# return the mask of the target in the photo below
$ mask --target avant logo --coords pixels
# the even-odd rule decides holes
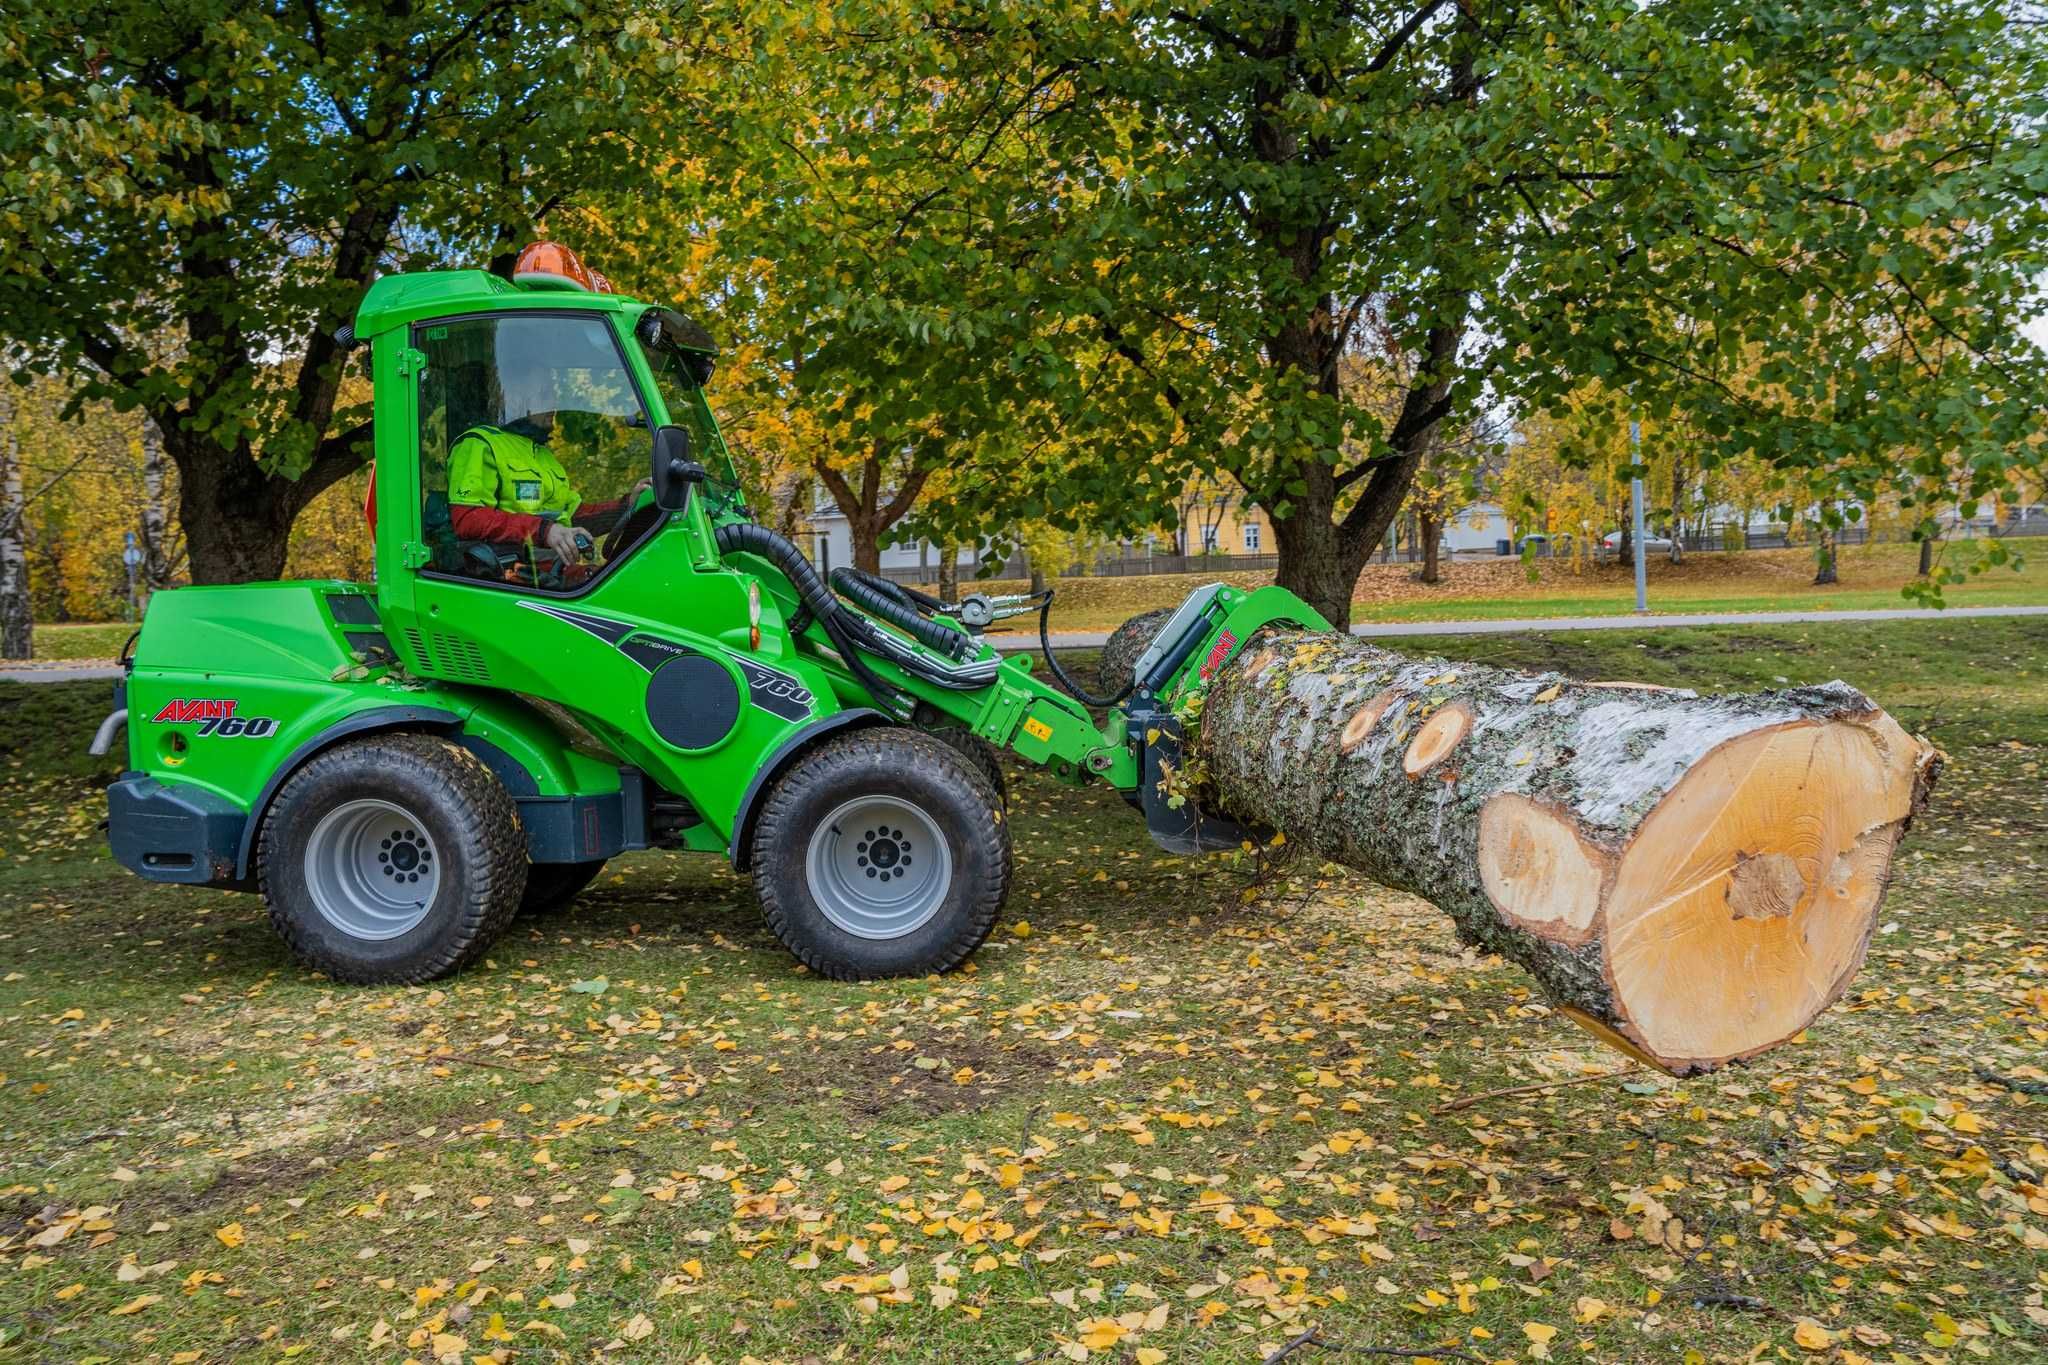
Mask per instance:
[[[1227,657],[1231,649],[1237,644],[1238,640],[1233,632],[1226,630],[1219,637],[1211,649],[1204,663],[1199,670],[1199,676],[1206,681],[1212,673]]]
[[[239,703],[233,699],[172,699],[166,703],[152,719],[153,724],[185,724],[198,722],[198,736],[261,738],[276,732],[277,720],[269,717],[246,717],[235,715]]]

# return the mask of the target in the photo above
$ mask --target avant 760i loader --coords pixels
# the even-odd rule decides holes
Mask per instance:
[[[277,929],[301,962],[345,982],[421,982],[474,960],[518,911],[565,903],[621,851],[659,847],[718,853],[752,876],[770,926],[791,952],[819,974],[846,979],[947,970],[983,942],[1005,901],[1012,864],[998,747],[1072,782],[1105,781],[1126,795],[1162,846],[1183,853],[1238,845],[1244,831],[1160,796],[1160,765],[1178,757],[1172,704],[1267,622],[1326,625],[1287,591],[1198,590],[1162,629],[1100,726],[1080,699],[1035,677],[1027,657],[1000,658],[978,631],[1003,614],[1045,609],[1042,599],[971,597],[952,607],[844,566],[821,574],[788,539],[751,520],[704,393],[715,351],[705,331],[672,310],[614,294],[558,248],[533,251],[513,283],[474,270],[390,276],[372,286],[344,340],[365,350],[374,386],[374,583],[302,581],[178,589],[154,597],[98,744],[102,752],[125,721],[129,769],[109,790],[109,840],[120,863],[155,881],[260,890]]]

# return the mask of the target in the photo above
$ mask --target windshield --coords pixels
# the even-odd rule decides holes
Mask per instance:
[[[722,490],[737,496],[741,491],[731,456],[721,437],[708,406],[698,375],[709,369],[710,357],[680,349],[659,338],[650,344],[643,334],[638,340],[671,423],[684,427],[689,433],[693,458],[703,465]]]

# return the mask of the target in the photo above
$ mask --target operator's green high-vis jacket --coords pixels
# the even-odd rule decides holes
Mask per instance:
[[[550,512],[565,523],[573,516],[582,501],[553,452],[529,438],[494,427],[471,427],[458,439],[451,454],[449,502],[454,505],[481,506],[538,516]]]

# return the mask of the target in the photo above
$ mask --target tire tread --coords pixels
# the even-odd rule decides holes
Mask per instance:
[[[269,807],[258,842],[256,876],[269,908],[270,921],[297,961],[336,980],[352,984],[420,984],[457,971],[480,956],[510,923],[519,907],[525,884],[526,848],[515,800],[472,752],[434,734],[404,732],[381,734],[336,745],[312,757],[289,778]],[[392,970],[368,970],[339,956],[303,932],[299,919],[283,910],[272,890],[279,874],[274,865],[281,821],[292,817],[293,806],[326,783],[359,776],[361,764],[386,765],[414,776],[423,767],[435,775],[467,853],[466,862],[471,875],[458,926],[437,943],[434,951]]]
[[[756,885],[769,927],[777,937],[808,969],[829,980],[848,981],[873,979],[878,973],[819,946],[803,929],[799,907],[790,903],[791,889],[770,873],[773,851],[797,832],[787,829],[809,790],[849,766],[908,764],[927,771],[945,772],[972,789],[979,808],[962,837],[977,841],[996,875],[975,889],[966,916],[957,919],[957,930],[936,956],[919,966],[917,974],[946,972],[962,963],[987,939],[1006,900],[1014,864],[1003,801],[984,771],[954,745],[925,732],[903,727],[879,726],[831,735],[804,754],[777,779],[754,826],[752,858]]]

